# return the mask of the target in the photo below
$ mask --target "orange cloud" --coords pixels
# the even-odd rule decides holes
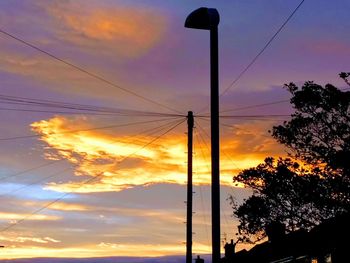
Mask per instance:
[[[56,117],[46,121],[41,121],[32,124],[32,128],[37,132],[41,134],[41,139],[45,141],[55,152],[47,153],[50,155],[55,154],[61,158],[65,158],[76,165],[75,175],[86,175],[94,177],[99,176],[99,180],[92,182],[81,187],[79,183],[71,182],[64,184],[50,184],[48,188],[63,191],[90,192],[111,191],[118,191],[138,185],[145,185],[157,183],[185,183],[186,177],[184,160],[185,144],[183,144],[183,138],[174,137],[167,137],[167,146],[154,144],[150,147],[143,148],[142,146],[154,138],[149,136],[145,136],[136,140],[127,136],[110,135],[94,131],[89,131],[68,133],[74,125],[74,130],[83,126],[85,121],[81,119],[70,120],[62,117]]]
[[[51,183],[46,186],[52,190],[64,192],[78,192],[83,193],[98,192],[119,191],[134,187],[160,183],[186,184],[187,179],[186,170],[186,136],[176,134],[167,136],[163,139],[167,144],[153,144],[146,147],[142,147],[154,138],[150,136],[144,136],[136,138],[124,135],[117,131],[113,134],[99,131],[86,131],[89,126],[88,121],[84,118],[69,118],[57,116],[48,120],[44,120],[31,124],[32,129],[41,135],[41,139],[48,144],[46,155],[50,158],[64,158],[74,164],[76,176],[86,175],[96,179],[84,184],[80,182]],[[232,177],[242,169],[251,167],[261,162],[268,152],[272,150],[275,146],[272,139],[259,136],[259,131],[245,132],[237,128],[235,133],[222,138],[221,184],[232,186]],[[195,171],[194,184],[210,184],[210,177],[209,152],[202,143],[196,151],[194,167]],[[81,128],[86,130],[78,132],[69,132]],[[256,124],[253,129],[258,129]]]
[[[159,42],[165,32],[167,22],[165,16],[161,15],[159,11],[148,8],[144,8],[120,6],[117,8],[103,7],[77,1],[71,2],[56,1],[52,3],[44,2],[40,4],[47,12],[58,24],[59,30],[58,35],[64,40],[85,48],[93,48],[99,46],[99,52],[104,52],[103,47],[108,49],[117,51],[119,55],[129,57],[136,57],[145,53]]]
[[[168,22],[166,16],[153,7],[144,8],[124,6],[112,7],[87,1],[37,1],[33,2],[47,15],[43,21],[45,30],[49,32],[52,37],[33,35],[28,36],[18,35],[31,43],[53,53],[59,57],[111,81],[126,89],[145,95],[145,90],[154,89],[154,85],[145,82],[139,83],[130,73],[129,62],[145,55],[162,42],[165,37]],[[136,98],[130,98],[129,94],[105,84],[81,72],[74,70],[70,67],[34,50],[15,42],[9,38],[0,38],[2,49],[0,53],[0,70],[31,80],[38,81],[43,89],[65,94],[97,98],[122,103],[127,100],[129,105],[134,103],[143,108],[149,108],[148,104]],[[7,14],[3,22],[11,25],[13,17]],[[59,53],[62,48],[72,55],[66,56]],[[169,97],[165,90],[158,92],[164,97]]]

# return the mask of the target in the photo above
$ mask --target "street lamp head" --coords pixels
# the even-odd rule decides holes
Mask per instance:
[[[195,10],[186,18],[185,25],[186,28],[191,28],[198,29],[209,30],[215,27],[217,27],[220,21],[220,17],[218,12],[216,9],[212,8],[201,7],[201,8]]]

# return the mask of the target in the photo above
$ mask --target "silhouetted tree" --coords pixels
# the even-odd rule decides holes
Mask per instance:
[[[323,87],[312,82],[306,82],[300,90],[294,83],[286,85],[287,88],[292,95],[291,102],[295,108],[295,112],[292,116],[291,120],[283,124],[273,128],[272,135],[281,143],[285,145],[291,150],[290,154],[294,157],[315,165],[323,164],[332,169],[350,169],[350,163],[347,158],[350,152],[350,110],[349,106],[350,100],[350,92],[342,91],[329,84]]]
[[[272,135],[279,142],[288,147],[290,158],[280,158],[276,161],[272,158],[266,158],[264,163],[253,168],[242,171],[233,181],[242,183],[253,190],[253,195],[240,204],[233,202],[234,215],[238,217],[240,223],[238,227],[240,241],[253,242],[266,236],[265,229],[270,223],[279,222],[285,224],[287,232],[302,228],[309,229],[328,218],[345,211],[349,211],[350,205],[350,92],[340,90],[328,83],[325,87],[309,81],[300,88],[293,83],[285,85],[292,96],[291,103],[295,110],[290,121],[286,121],[281,125],[273,127]],[[348,77],[350,73],[341,73],[340,77],[349,85]]]

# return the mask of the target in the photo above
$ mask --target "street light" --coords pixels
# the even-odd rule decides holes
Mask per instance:
[[[187,18],[185,23],[185,27],[190,28],[208,30],[210,31],[210,53],[211,95],[211,160],[212,176],[211,181],[212,185],[211,185],[212,229],[212,263],[219,263],[221,255],[220,246],[220,176],[219,153],[219,110],[218,67],[218,25],[220,21],[220,17],[218,11],[215,9],[202,7],[192,12]]]

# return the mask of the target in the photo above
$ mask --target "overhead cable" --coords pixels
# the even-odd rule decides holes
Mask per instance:
[[[104,107],[88,105],[74,103],[70,103],[59,101],[50,100],[38,99],[0,94],[0,103],[5,104],[26,106],[35,107],[54,108],[72,110],[78,110],[77,115],[81,110],[83,114],[89,114],[89,112],[94,113],[109,113],[118,114],[124,116],[131,116],[129,115],[136,116],[184,116],[186,115],[164,113],[145,111],[126,109],[110,107]],[[31,110],[37,110],[32,108],[26,109]],[[67,113],[65,112],[59,112],[62,113]]]
[[[19,224],[49,207],[54,204],[58,202],[68,195],[74,192],[75,191],[71,191],[63,194],[59,197],[52,201],[48,202],[48,203],[29,214],[28,214],[22,218],[8,225],[1,229],[0,230],[1,233],[13,228],[14,227]],[[137,150],[120,161],[121,162],[122,162],[129,158],[133,155],[147,147],[154,142],[167,134],[173,130],[181,124],[187,120],[183,119],[160,135],[153,139],[148,142]],[[82,182],[75,190],[78,190],[86,184],[91,182],[103,176],[103,173],[100,173],[100,174],[94,177],[88,179]]]
[[[306,0],[302,0],[282,24],[274,34],[267,42],[254,58],[252,60],[240,73],[231,83],[221,94],[220,96],[224,95],[227,91],[235,85],[239,80],[249,69],[257,60],[264,52],[278,35],[292,18],[299,9],[303,4],[305,1]]]
[[[171,111],[173,112],[182,113],[177,110],[170,107],[154,100],[146,97],[128,89],[124,88],[117,84],[105,78],[87,70],[66,60],[60,58],[56,55],[41,48],[23,39],[8,32],[3,29],[0,29],[0,33],[1,33],[27,46],[31,48],[48,56],[53,59],[62,63],[79,71],[108,85],[123,91],[126,93],[130,94],[143,100]]]
[[[220,95],[220,97],[222,96],[238,82],[241,78],[253,65],[264,52],[270,45],[278,35],[292,18],[295,14],[298,11],[305,1],[306,0],[302,0],[287,18],[273,35],[267,42],[263,47],[251,61],[237,76],[229,85]],[[201,112],[209,107],[207,105],[206,107],[200,110],[199,112]]]
[[[83,132],[91,131],[96,130],[110,129],[119,127],[123,127],[137,125],[149,123],[164,121],[166,121],[170,119],[179,118],[177,117],[170,117],[172,118],[152,120],[136,122],[132,123],[121,124],[117,125],[112,125],[97,127],[85,129],[77,130],[72,130],[60,132],[52,133],[48,134],[50,135],[56,135],[72,133]],[[39,137],[44,135],[40,134],[37,134],[35,135],[27,135],[11,137],[4,138],[0,138],[0,141],[6,141],[22,139],[33,138]]]

